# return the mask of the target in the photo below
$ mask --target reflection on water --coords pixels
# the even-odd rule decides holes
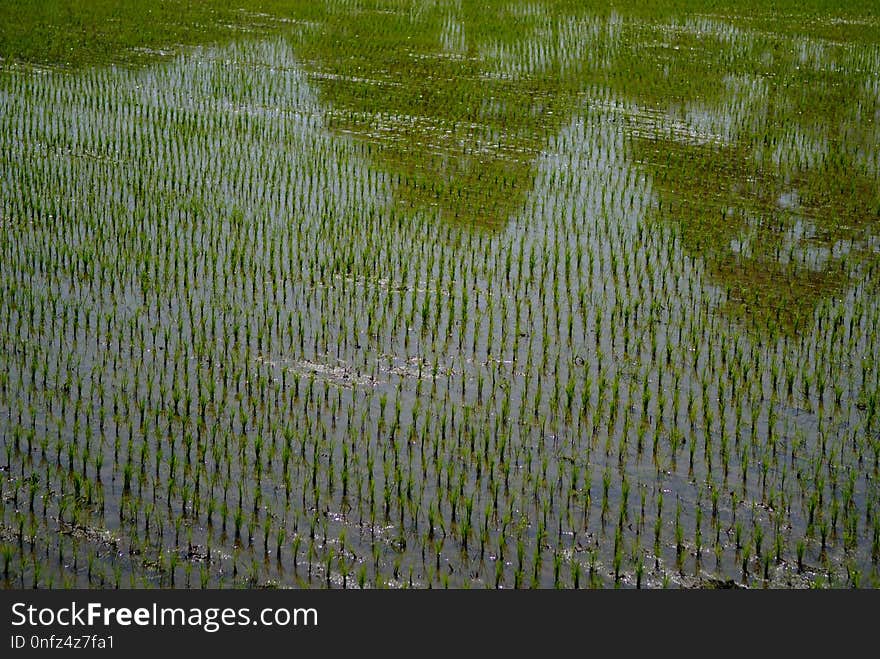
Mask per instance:
[[[608,103],[627,138],[628,155],[653,181],[658,204],[652,218],[678,226],[690,254],[707,262],[717,284],[728,294],[727,311],[755,329],[771,325],[790,332],[821,301],[859,278],[851,269],[876,254],[872,238],[880,211],[878,130],[880,125],[880,49],[876,44],[877,20],[857,17],[812,18],[805,23],[792,16],[693,15],[683,19],[659,9],[656,16],[589,10],[567,2],[499,3],[486,7],[467,1],[413,2],[406,6],[378,1],[359,3],[293,3],[285,16],[210,4],[182,9],[172,22],[163,8],[148,15],[105,16],[101,7],[60,8],[48,2],[39,18],[50,32],[66,35],[71,52],[65,53],[20,31],[5,35],[4,50],[13,56],[78,62],[149,59],[180,42],[229,40],[245,32],[270,31],[290,40],[311,82],[316,86],[327,124],[338,134],[354,136],[370,147],[369,155],[391,179],[396,203],[405,211],[424,211],[459,225],[498,230],[520,212],[534,186],[535,161],[558,132],[585,104]],[[799,246],[786,243],[792,226],[803,220],[814,228]],[[10,15],[9,22],[27,25],[37,14]],[[98,26],[91,40],[80,40],[85,24]]]
[[[799,326],[820,300],[841,291],[858,276],[865,256],[877,255],[871,241],[880,211],[878,178],[880,98],[877,87],[880,51],[875,45],[831,42],[738,26],[732,21],[701,17],[657,23],[554,9],[541,3],[501,5],[493,11],[474,11],[467,2],[421,4],[418,11],[393,13],[377,9],[324,15],[298,48],[333,117],[332,127],[374,145],[376,162],[395,177],[397,202],[411,208],[430,209],[446,220],[490,228],[501,227],[519,212],[533,188],[535,160],[565,123],[587,106],[605,102],[626,138],[628,154],[653,179],[658,208],[649,215],[678,226],[688,253],[705,261],[715,282],[728,294],[727,310],[753,327],[775,326],[787,331]],[[384,34],[366,47],[358,34]],[[812,227],[807,234],[793,228],[806,222]]]

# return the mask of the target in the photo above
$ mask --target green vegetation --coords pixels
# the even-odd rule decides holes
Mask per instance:
[[[698,0],[605,3],[331,2],[4,2],[0,10],[0,584],[15,588],[283,586],[344,588],[511,587],[877,587],[880,553],[880,358],[878,284],[880,201],[880,18],[872,8],[840,10],[825,0],[777,3]]]

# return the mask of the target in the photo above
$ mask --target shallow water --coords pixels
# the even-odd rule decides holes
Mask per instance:
[[[243,15],[230,37],[167,46],[170,54],[124,52],[66,66],[31,55],[3,62],[0,71],[0,274],[4,292],[0,305],[0,427],[4,453],[2,531],[7,586],[217,585],[464,587],[713,585],[731,580],[747,586],[876,585],[878,576],[878,299],[878,47],[864,36],[879,26],[868,16],[829,39],[831,14],[797,30],[732,15],[685,18],[505,5],[479,15],[465,3],[416,3],[405,10],[332,3],[299,18]]]

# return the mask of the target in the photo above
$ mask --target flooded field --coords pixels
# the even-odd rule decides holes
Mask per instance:
[[[144,4],[111,12],[99,3],[69,3],[66,11],[8,6],[0,14],[0,241],[0,583],[5,588],[142,587],[515,588],[662,587],[879,587],[880,576],[880,10],[844,13],[810,0],[772,14],[762,3],[675,2],[650,10],[566,2],[362,1]]]

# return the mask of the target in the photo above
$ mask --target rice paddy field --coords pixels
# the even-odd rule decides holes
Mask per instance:
[[[0,583],[4,588],[283,587],[344,588],[879,587],[880,580],[880,8],[870,3],[726,1],[594,2],[428,0],[16,2],[0,2]]]

